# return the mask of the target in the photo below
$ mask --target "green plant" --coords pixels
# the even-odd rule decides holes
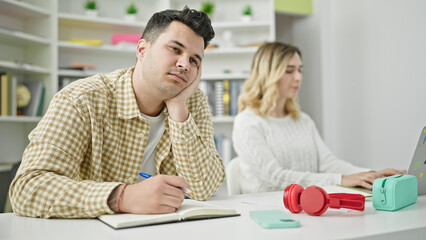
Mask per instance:
[[[87,0],[85,6],[86,9],[92,10],[96,10],[97,8],[97,4],[95,0]]]
[[[205,14],[211,15],[213,14],[214,8],[215,7],[214,3],[210,1],[205,1],[207,2],[203,2],[201,7],[201,11],[207,13]]]
[[[252,14],[252,9],[250,5],[247,5],[243,10],[242,14],[245,15],[251,16]]]
[[[127,14],[137,14],[138,10],[138,9],[134,3],[131,3],[126,9]]]

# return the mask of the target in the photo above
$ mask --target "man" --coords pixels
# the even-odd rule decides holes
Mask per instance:
[[[222,184],[225,176],[223,164],[214,146],[211,116],[206,97],[198,88],[205,47],[215,35],[210,21],[206,14],[185,7],[182,11],[168,10],[154,14],[149,21],[137,46],[137,62],[134,68],[120,70],[104,75],[98,75],[77,81],[56,94],[42,120],[29,136],[30,143],[24,153],[21,165],[10,188],[10,197],[14,211],[18,215],[37,217],[88,218],[115,212],[140,213],[170,213],[179,208],[184,198],[183,189],[190,189],[189,198],[204,200],[210,197]],[[141,181],[140,172],[156,176]]]

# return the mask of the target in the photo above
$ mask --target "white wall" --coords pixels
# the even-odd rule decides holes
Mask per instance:
[[[276,16],[276,39],[281,42],[290,43],[301,49],[304,68],[303,73],[303,78],[302,87],[299,94],[299,101],[303,111],[308,113],[314,120],[320,132],[322,132],[323,127],[322,106],[322,101],[321,60],[321,43],[320,39],[321,35],[321,11],[317,10],[314,10],[313,14],[308,16],[294,16],[277,13]]]
[[[299,101],[303,111],[307,113],[312,117],[321,133],[323,129],[323,90],[321,73],[322,75],[322,62],[321,58],[322,56],[321,35],[322,11],[318,10],[314,10],[314,13],[308,17],[299,17],[294,19],[293,26],[293,35],[292,43],[300,48],[302,53],[303,67],[303,80],[299,95]]]
[[[426,126],[426,1],[420,0],[315,0],[315,12],[313,16],[305,19],[297,33],[295,29],[293,40],[297,46],[299,40],[302,50],[312,51],[310,60],[304,55],[305,72],[303,88],[315,80],[316,87],[306,92],[301,92],[302,107],[316,119],[322,119],[319,127],[327,144],[340,157],[361,166],[377,169],[388,167],[408,169],[421,129]],[[302,40],[303,34],[311,39]],[[315,94],[315,88],[320,92]],[[310,35],[305,33],[310,31]],[[306,64],[308,60],[311,64]]]

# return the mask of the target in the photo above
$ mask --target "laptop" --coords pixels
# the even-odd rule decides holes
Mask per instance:
[[[418,185],[418,195],[422,195],[426,194],[426,127],[424,127],[420,135],[420,137],[412,160],[407,174],[413,175],[417,177]]]

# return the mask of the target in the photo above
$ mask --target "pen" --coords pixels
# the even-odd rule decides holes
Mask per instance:
[[[140,172],[139,175],[146,179],[151,177],[152,175],[145,173]],[[179,187],[184,193],[188,194],[192,192],[191,190],[186,188],[180,187]]]

